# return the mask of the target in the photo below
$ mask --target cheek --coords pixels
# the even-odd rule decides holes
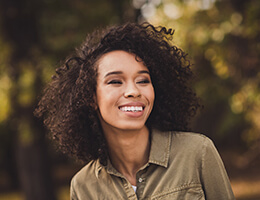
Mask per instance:
[[[150,87],[149,89],[146,94],[146,95],[149,100],[151,104],[153,104],[155,97],[154,89],[151,85],[151,89]]]
[[[99,88],[97,88],[96,93],[96,104],[98,108],[102,107],[102,105],[105,101],[105,95],[104,95],[102,90]]]
[[[116,94],[113,93],[113,92],[103,89],[97,89],[97,105],[100,110],[100,108],[104,108],[109,109],[107,108],[111,107],[111,104],[114,104],[116,100]]]

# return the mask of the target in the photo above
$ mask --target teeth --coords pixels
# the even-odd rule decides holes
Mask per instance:
[[[126,112],[138,112],[143,110],[143,107],[141,106],[128,106],[130,107],[126,106],[124,107],[120,107],[120,110]]]

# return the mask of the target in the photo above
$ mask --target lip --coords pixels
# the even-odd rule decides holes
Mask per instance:
[[[131,102],[129,103],[123,104],[117,107],[120,109],[122,107],[128,107],[135,106],[139,106],[143,107],[143,111],[145,107],[145,104],[140,102]]]

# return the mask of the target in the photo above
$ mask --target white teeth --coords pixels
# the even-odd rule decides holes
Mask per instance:
[[[138,112],[143,110],[143,107],[141,106],[128,106],[130,107],[126,106],[124,107],[120,107],[120,110],[126,112]]]

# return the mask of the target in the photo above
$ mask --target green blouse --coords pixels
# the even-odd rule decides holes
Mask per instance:
[[[128,199],[135,200],[154,199],[167,200],[235,200],[225,168],[219,155],[211,140],[204,135],[186,132],[161,132],[157,130],[153,130],[151,134],[151,149],[148,163],[139,170],[136,177],[137,181],[137,189],[136,194],[127,179],[114,168],[109,161],[107,166],[102,166],[98,160],[92,161],[79,171],[73,178],[71,182],[71,200],[124,200]]]

